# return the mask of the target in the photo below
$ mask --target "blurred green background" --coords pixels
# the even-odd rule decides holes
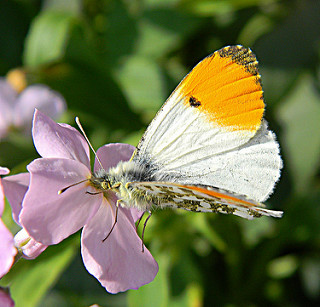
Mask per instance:
[[[20,260],[0,284],[10,286],[12,296],[18,306],[88,306],[95,303],[101,306],[193,306],[320,306],[320,74],[320,0],[216,0],[122,0],[1,0],[0,5],[0,75],[6,75],[11,68],[24,67],[29,84],[44,83],[61,93],[67,101],[68,109],[61,120],[74,125],[74,116],[78,115],[95,148],[110,142],[123,142],[136,145],[144,130],[162,104],[189,70],[204,57],[225,45],[240,44],[251,47],[259,60],[267,107],[265,115],[280,142],[284,165],[281,179],[274,194],[267,202],[268,207],[285,211],[282,219],[263,218],[251,221],[232,216],[192,213],[168,210],[155,212],[148,225],[145,238],[146,243],[159,264],[160,270],[154,282],[139,289],[115,295],[108,294],[83,266],[79,248],[79,232],[57,246],[50,247],[37,259],[32,261]],[[13,173],[25,170],[25,166],[37,156],[30,138],[22,138],[13,133],[0,143],[0,165],[9,167]],[[15,232],[15,228],[9,220],[10,210],[6,205],[5,221]]]

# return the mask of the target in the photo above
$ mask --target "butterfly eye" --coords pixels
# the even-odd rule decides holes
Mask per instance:
[[[111,186],[110,185],[110,189],[119,189],[120,185],[121,187],[121,182],[120,184],[119,182],[115,184]]]
[[[102,181],[100,185],[101,185],[101,187],[103,190],[107,190],[109,187],[109,183],[106,181]]]

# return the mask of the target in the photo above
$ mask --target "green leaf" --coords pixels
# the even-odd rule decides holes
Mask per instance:
[[[305,1],[299,5],[293,5],[291,8],[292,10],[290,14],[286,14],[286,18],[282,19],[281,22],[278,22],[273,31],[265,35],[255,42],[254,50],[265,66],[289,69],[295,69],[303,67],[312,67],[312,63],[316,63],[315,58],[316,60],[317,45],[315,42],[319,41],[320,33],[320,26],[314,26],[319,24],[320,5],[320,1]],[[278,14],[281,13],[281,5],[278,9]]]
[[[204,214],[194,214],[193,216],[189,215],[190,221],[196,230],[200,232],[203,236],[207,238],[214,248],[215,248],[220,252],[224,252],[226,249],[226,244],[219,234],[215,231]]]
[[[167,53],[180,47],[186,36],[195,31],[200,23],[200,19],[185,12],[172,10],[165,8],[154,9],[146,10],[141,18],[138,22],[139,37],[137,41],[136,53],[150,58],[151,57],[155,58],[162,57]]]
[[[156,307],[165,307],[169,305],[169,296],[168,281],[169,261],[169,257],[163,254],[159,254],[155,257],[158,262],[159,266],[159,271],[153,282],[150,283],[142,287],[137,290],[130,290],[128,293],[128,303],[129,307],[151,306]]]
[[[128,58],[128,59],[116,73],[116,77],[126,97],[133,109],[137,111],[152,112],[152,113],[156,112],[165,100],[164,80],[162,79],[162,75],[160,69],[157,64],[143,57],[135,56]]]
[[[136,114],[129,107],[123,94],[117,83],[107,70],[101,70],[97,67],[77,62],[70,65],[56,65],[56,73],[45,80],[46,83],[62,94],[68,103],[69,109],[75,110],[77,115],[81,117],[84,124],[86,117],[92,117],[96,119],[94,125],[98,130],[102,124],[105,127],[111,128],[113,132],[117,129],[127,130],[128,128],[131,131],[137,127],[141,128],[140,120]]]
[[[126,137],[121,140],[124,143],[129,144],[135,146],[137,146],[144,132],[142,129],[141,131],[135,132],[129,134],[128,133]]]
[[[82,1],[80,0],[67,0],[69,1],[61,0],[44,0],[43,6],[43,10],[55,10],[72,12],[77,13],[77,14],[81,12]]]
[[[35,18],[32,24],[26,40],[25,48],[23,57],[25,65],[32,67],[51,63],[60,60],[64,55],[70,31],[75,21],[75,18],[73,14],[67,12],[45,11]]]
[[[266,218],[264,219],[255,219],[251,221],[245,220],[244,219],[239,221],[243,231],[243,238],[245,241],[249,246],[253,246],[261,242],[263,238],[270,237],[271,237],[273,233],[275,230],[275,225],[276,221],[272,219],[268,219]]]
[[[298,267],[298,261],[296,257],[292,255],[287,255],[273,260],[269,263],[268,268],[268,272],[271,277],[278,279],[286,278],[291,276],[296,270]]]
[[[320,120],[320,103],[319,105],[320,98],[319,94],[314,87],[312,77],[307,74],[303,74],[292,91],[280,105],[278,115],[279,121],[283,128],[281,139],[283,146],[283,150],[286,155],[287,159],[285,167],[288,167],[291,171],[296,192],[303,192],[310,184],[313,177],[316,173],[319,165],[320,147]]]
[[[265,66],[262,58],[261,64],[260,71],[262,77],[262,81],[264,93],[264,97],[267,107],[267,112],[281,101],[288,93],[294,85],[299,74],[299,71],[294,69],[287,70],[280,66],[278,67]]]
[[[319,295],[320,289],[320,261],[319,257],[313,257],[315,258],[308,257],[307,259],[303,260],[303,262],[301,268],[301,272],[303,283],[304,286],[309,297],[316,299]]]
[[[16,224],[12,217],[12,210],[10,205],[6,198],[5,199],[5,203],[4,210],[2,214],[1,219],[12,234],[18,233],[17,232],[22,228]]]
[[[262,14],[257,14],[252,17],[242,29],[240,34],[238,38],[238,41],[245,46],[251,46],[258,38],[267,33],[271,30],[274,25],[272,19]]]
[[[160,0],[143,0],[144,5],[147,7],[158,7],[173,6],[177,6],[181,0],[164,0],[158,1]]]
[[[59,244],[58,246],[50,247],[45,251],[35,260],[29,260],[21,259],[1,281],[1,285],[10,286],[10,292],[12,297],[15,302],[16,306],[37,306],[50,288],[51,288],[61,274],[69,264],[74,257],[77,250],[77,246],[79,241],[79,236],[75,236]]]
[[[259,0],[217,0],[213,1],[209,0],[203,0],[195,1],[189,0],[185,0],[181,2],[185,8],[191,11],[200,15],[209,16],[219,14],[223,14],[228,13],[235,10],[242,9],[248,7],[259,5],[262,2]],[[270,2],[276,2],[271,0]]]
[[[190,283],[192,284],[189,284],[185,291],[178,298],[174,299],[170,302],[170,306],[172,307],[199,306],[203,306],[203,291],[199,284],[194,283]]]
[[[105,8],[107,13],[105,16],[101,16],[104,21],[101,31],[104,34],[98,44],[104,49],[101,50],[105,56],[104,60],[107,65],[114,67],[117,63],[119,59],[126,55],[132,54],[135,45],[138,38],[137,23],[135,19],[129,11],[129,7],[122,1],[105,1]]]

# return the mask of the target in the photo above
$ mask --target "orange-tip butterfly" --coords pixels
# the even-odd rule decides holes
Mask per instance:
[[[120,163],[115,167],[108,170],[101,170],[90,178],[91,184],[102,190],[112,190],[119,196],[118,204],[124,207],[134,207],[143,211],[150,211],[153,207],[166,208],[180,208],[192,211],[209,212],[218,212],[237,215],[249,219],[262,216],[282,217],[282,211],[267,210],[262,202],[266,200],[272,192],[275,184],[279,178],[282,165],[278,144],[273,133],[268,130],[266,121],[262,118],[265,109],[257,59],[250,49],[239,45],[225,47],[208,56],[195,66],[191,72],[183,79],[162,107],[147,129],[139,143],[130,161]]]

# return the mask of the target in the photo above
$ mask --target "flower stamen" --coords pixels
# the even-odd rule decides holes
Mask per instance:
[[[90,179],[86,179],[84,180],[83,180],[79,182],[72,184],[58,191],[58,195],[62,194],[63,193],[70,188],[77,185],[87,181]]]

